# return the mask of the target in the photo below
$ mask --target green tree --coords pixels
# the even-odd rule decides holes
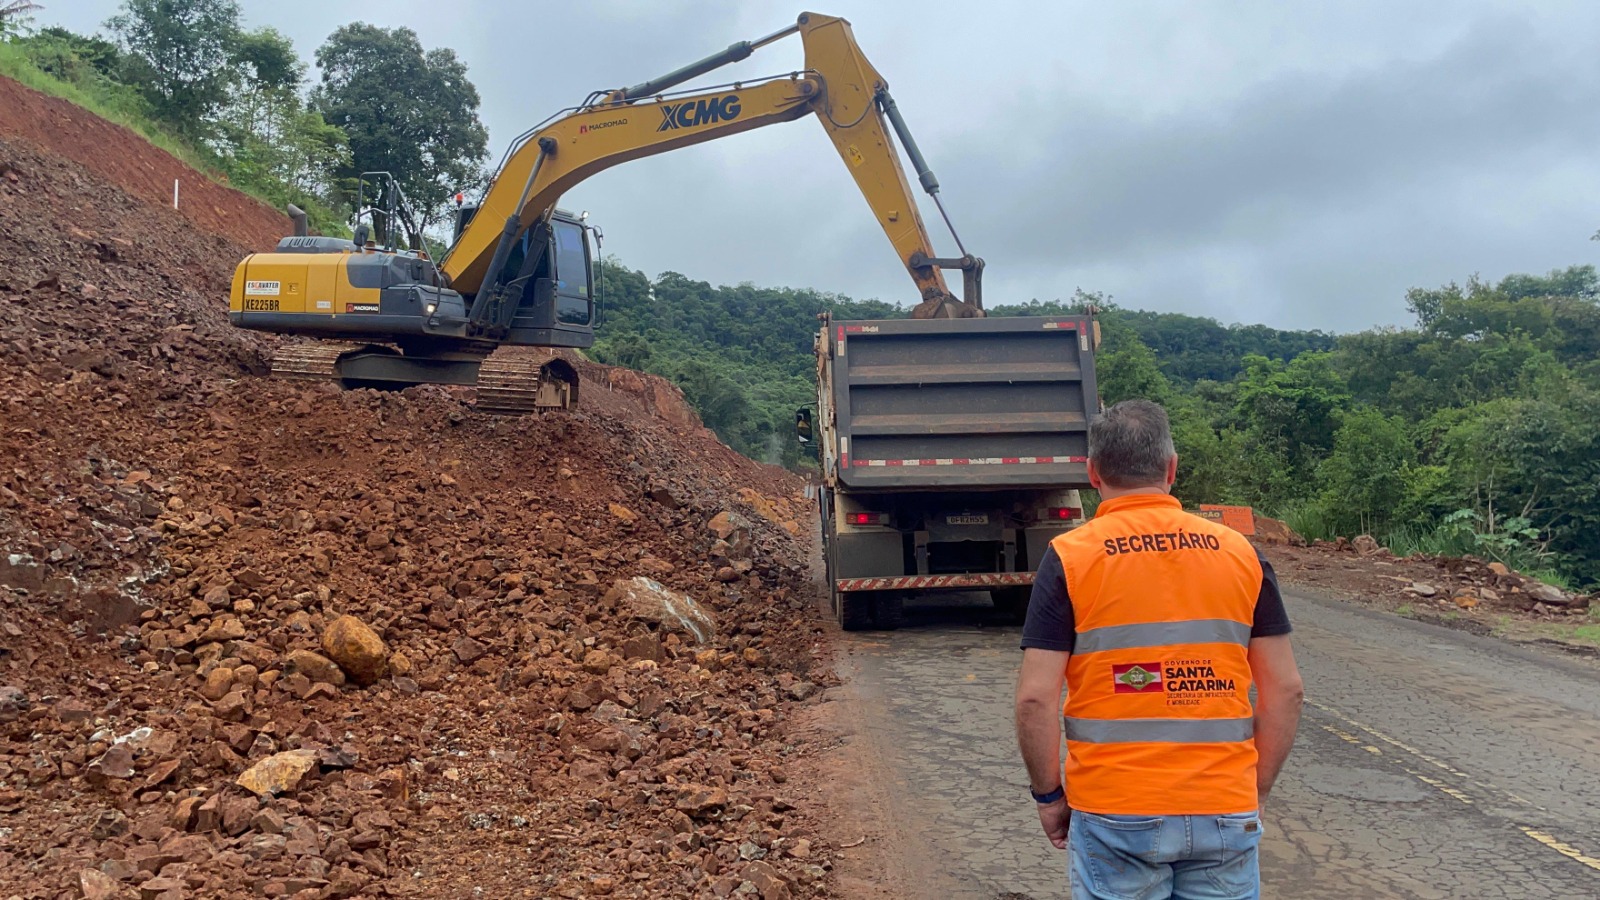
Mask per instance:
[[[1323,510],[1341,533],[1377,533],[1388,527],[1406,504],[1409,474],[1418,460],[1404,420],[1364,406],[1343,412],[1331,452],[1317,465],[1317,478]]]
[[[0,39],[6,39],[15,34],[22,33],[31,20],[31,13],[44,7],[27,0],[0,0]]]
[[[124,0],[121,13],[105,23],[129,58],[125,78],[140,90],[157,118],[180,133],[196,138],[205,136],[210,119],[226,100],[232,51],[239,31],[239,7],[236,0]]]
[[[295,52],[291,40],[273,28],[240,33],[233,48],[228,102],[219,110],[212,144],[235,183],[269,197],[276,203],[319,201],[310,205],[313,211],[332,205],[337,171],[349,163],[350,153],[343,131],[325,122],[320,113],[308,108],[301,94],[306,67]],[[339,223],[325,214],[324,220],[312,222],[320,231],[339,230]]]
[[[440,48],[424,52],[416,33],[408,28],[386,29],[364,23],[354,23],[337,29],[316,52],[316,61],[323,74],[312,95],[313,104],[326,121],[346,131],[351,159],[339,168],[338,176],[348,182],[366,170],[392,172],[413,207],[411,217],[403,223],[413,246],[422,246],[423,233],[446,211],[448,201],[459,190],[482,182],[488,134],[479,117],[480,96],[453,50]]]
[[[1271,492],[1280,496],[1263,498],[1281,501],[1309,494],[1315,465],[1332,448],[1339,423],[1339,413],[1351,400],[1346,384],[1330,364],[1330,353],[1307,353],[1286,364],[1255,355],[1244,358],[1246,370],[1238,388],[1235,417],[1249,432],[1255,453],[1273,453],[1287,464],[1286,478],[1275,478]]]

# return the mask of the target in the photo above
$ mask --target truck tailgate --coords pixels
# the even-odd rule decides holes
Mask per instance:
[[[1092,324],[1088,316],[943,320],[832,321],[829,326],[822,377],[829,382],[836,445],[828,448],[842,484],[853,489],[971,488],[1036,486],[1086,486],[1087,420],[1097,409]]]

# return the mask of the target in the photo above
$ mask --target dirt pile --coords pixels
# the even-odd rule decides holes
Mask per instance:
[[[1283,577],[1300,584],[1379,601],[1425,606],[1455,613],[1508,616],[1540,620],[1561,620],[1585,614],[1596,597],[1566,591],[1510,570],[1501,563],[1473,558],[1419,556],[1399,558],[1365,534],[1353,540],[1317,541],[1308,546],[1271,545],[1265,552]]]
[[[744,459],[708,437],[663,382],[590,369],[580,411],[512,420],[478,416],[444,388],[381,395],[260,379],[266,341],[227,326],[222,301],[241,248],[117,190],[75,164],[0,140],[0,305],[0,601],[0,897],[526,897],[813,896],[826,878],[827,849],[786,792],[785,710],[813,694],[821,627],[808,592],[799,480]]]
[[[255,252],[271,249],[291,225],[284,213],[196,172],[126,128],[89,114],[68,102],[32,90],[0,76],[0,138],[20,139],[47,151],[51,156],[76,162],[131,197],[168,209],[172,207],[174,181],[180,182],[178,212],[203,230],[232,240]],[[80,190],[80,200],[93,205],[101,195],[97,190]],[[66,208],[55,213],[62,220],[70,219],[76,211]],[[5,178],[7,160],[0,157],[0,178]],[[136,234],[123,234],[136,240]]]

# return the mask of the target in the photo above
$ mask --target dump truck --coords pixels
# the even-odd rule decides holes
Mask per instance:
[[[818,371],[817,406],[797,412],[797,430],[817,445],[822,480],[817,492],[827,582],[835,615],[846,630],[899,627],[907,598],[931,591],[988,591],[997,610],[1012,618],[1025,611],[1033,576],[1051,539],[1085,522],[1080,490],[1087,488],[1087,428],[1099,408],[1094,365],[1099,330],[1092,316],[836,321],[824,315],[815,343]]]

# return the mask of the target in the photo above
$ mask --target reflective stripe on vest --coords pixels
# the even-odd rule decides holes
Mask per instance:
[[[1251,627],[1245,623],[1224,619],[1205,619],[1184,621],[1130,624],[1097,628],[1077,633],[1074,652],[1080,653],[1185,644],[1228,643],[1248,647]]]
[[[1120,719],[1112,720],[1075,718],[1065,719],[1066,740],[1099,744],[1132,743],[1220,743],[1244,741],[1253,737],[1253,718],[1225,719]]]

